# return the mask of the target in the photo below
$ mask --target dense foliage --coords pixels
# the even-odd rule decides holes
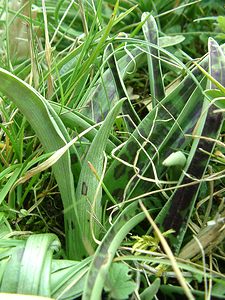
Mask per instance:
[[[0,44],[0,279],[0,292],[44,296],[56,299],[153,299],[176,299],[184,295],[189,299],[225,299],[224,241],[225,233],[224,182],[225,146],[224,142],[225,74],[225,21],[223,1],[201,0],[197,1],[91,0],[33,0],[0,0],[1,31]]]

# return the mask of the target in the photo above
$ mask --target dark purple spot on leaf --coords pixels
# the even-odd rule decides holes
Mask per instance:
[[[73,152],[70,156],[71,160],[71,163],[74,164],[78,162],[78,159],[76,154],[74,153]]]
[[[82,184],[82,192],[81,192],[83,196],[84,194],[86,196],[87,195],[88,187],[84,181]]]
[[[126,168],[127,167],[123,164],[121,163],[117,165],[114,170],[114,178],[117,180],[118,179],[123,175],[124,175]]]
[[[127,151],[128,151],[130,156],[134,158],[137,152],[138,148],[138,144],[133,141],[130,141],[126,146]]]
[[[116,198],[120,201],[124,200],[123,199],[124,190],[122,188],[118,188],[116,189],[112,192],[112,196]]]
[[[74,222],[72,220],[71,222],[71,229],[74,230],[75,228]]]
[[[131,179],[134,175],[135,173],[133,169],[130,169],[128,172],[128,179]]]
[[[148,138],[148,135],[145,130],[146,129],[140,128],[139,131],[142,136],[142,137],[147,138]]]

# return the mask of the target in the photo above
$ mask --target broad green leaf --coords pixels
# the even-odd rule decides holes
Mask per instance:
[[[124,191],[126,190],[125,198],[137,197],[150,191],[152,187],[155,187],[154,182],[146,181],[140,179],[135,171],[135,167],[139,168],[139,173],[147,178],[154,179],[156,184],[157,179],[154,172],[154,165],[157,165],[157,172],[159,179],[163,170],[162,162],[176,149],[186,145],[188,140],[184,138],[184,134],[192,131],[199,117],[203,101],[202,93],[200,88],[196,87],[196,83],[188,76],[148,114],[128,140],[119,153],[114,153],[120,160],[114,160],[107,172],[104,181],[111,194],[119,201],[124,200]],[[193,71],[194,76],[200,80],[200,84],[205,88],[206,81],[201,79],[202,74],[196,67]],[[111,184],[113,178],[116,182],[116,186]],[[203,65],[207,62],[203,60]]]
[[[207,140],[207,138],[218,139],[223,121],[223,117],[222,113],[214,113],[215,108],[214,104],[209,107],[207,98],[203,106],[201,118],[200,118],[194,134],[197,135],[193,142],[189,155],[185,172],[179,181],[179,185],[183,186],[175,191],[160,213],[156,220],[160,227],[162,232],[172,229],[176,232],[168,238],[170,242],[170,246],[178,253],[185,234],[189,219],[193,209],[196,198],[197,198],[200,186],[200,181],[204,175],[210,158],[209,154],[214,150],[215,142]],[[213,39],[209,39],[209,66],[210,74],[218,81],[223,84],[225,68],[225,57],[220,47]],[[194,182],[193,178],[197,179],[194,185],[189,185]],[[199,136],[207,137],[200,139]],[[189,173],[189,177],[185,175]],[[210,84],[213,88],[213,84]]]
[[[92,257],[88,257],[87,259],[80,261],[82,262],[63,260],[58,260],[54,259],[52,262],[51,279],[51,296],[55,299],[74,299],[78,297],[82,294],[86,277],[88,270]]]
[[[115,83],[113,75],[111,70],[107,69],[103,74],[100,74],[101,77],[97,80],[93,80],[93,82],[82,99],[82,100],[78,106],[82,114],[88,117],[92,120],[96,122],[102,121],[115,104],[120,99],[117,90],[117,84]],[[140,64],[144,59],[144,54],[139,48],[135,48],[129,51],[129,55],[125,52],[123,56],[119,59],[117,63],[122,80],[127,76],[128,73],[134,70],[136,65]]]
[[[216,294],[222,296],[224,296],[225,294],[225,280],[220,282],[215,283],[215,284],[212,288],[212,294]]]
[[[75,242],[76,252],[76,256],[79,259],[88,254],[88,248],[90,250],[96,246],[95,242],[93,239],[93,232],[96,238],[99,238],[101,220],[102,216],[102,206],[101,202],[102,198],[102,189],[96,176],[94,173],[96,172],[97,176],[101,176],[103,168],[104,152],[107,144],[108,138],[116,117],[120,110],[124,100],[120,100],[109,113],[95,137],[84,160],[78,183],[76,191],[77,204],[76,207],[76,213],[78,224],[75,228],[76,232],[76,238]]]
[[[185,39],[186,38],[182,35],[177,35],[173,36],[169,36],[159,37],[159,46],[163,48],[169,47],[182,43]]]
[[[138,203],[134,202],[124,209],[116,219],[113,224],[109,229],[95,252],[88,274],[84,289],[83,300],[100,300],[105,281],[111,265],[114,256],[116,252],[122,241],[131,229],[133,228],[145,218],[144,213],[139,211]]]
[[[1,291],[14,293],[36,295],[51,296],[50,283],[51,266],[52,258],[53,251],[58,250],[60,243],[57,237],[53,234],[40,234],[38,235],[33,235],[28,238],[26,242],[12,249],[10,256],[11,256],[6,266],[1,284]]]
[[[19,276],[20,272],[21,264],[22,257],[24,252],[24,246],[18,246],[13,249],[10,254],[10,258],[8,260],[7,258],[7,263],[6,263],[1,282],[0,291],[2,292],[15,293],[17,292]],[[1,260],[0,264],[2,264]]]
[[[148,46],[149,53],[147,57],[148,63],[149,78],[152,103],[153,107],[155,107],[158,102],[162,100],[165,96],[164,87],[162,76],[160,57],[159,49]],[[142,20],[145,20],[148,15],[148,17],[146,21],[143,26],[143,30],[145,37],[146,41],[157,46],[159,45],[158,32],[158,30],[156,22],[153,16],[147,13],[143,13],[142,18]]]
[[[135,290],[136,286],[135,282],[131,279],[131,275],[129,273],[130,270],[128,266],[123,263],[112,263],[104,286],[104,290],[109,293],[109,295],[111,298],[120,300],[124,299],[128,299],[130,294]]]
[[[20,260],[21,266],[20,264],[18,283],[17,292],[20,293],[47,296],[51,296],[50,285],[50,274],[52,258],[52,253],[60,247],[60,243],[57,237],[53,234],[40,234],[38,235],[33,235],[28,238],[23,254],[21,261]]]
[[[217,89],[209,89],[205,91],[206,96],[209,97],[210,101],[214,103],[213,104],[217,107],[221,109],[224,109],[225,107],[225,96],[224,92],[221,91]]]
[[[205,94],[209,97],[211,101],[216,98],[220,98],[224,97],[224,93],[221,91],[217,89],[207,89],[206,91],[205,89]]]
[[[41,142],[47,153],[57,150],[65,145],[70,138],[63,124],[49,104],[39,93],[26,83],[4,69],[0,68],[0,77],[1,83],[0,92],[7,96],[11,100],[12,100],[31,125]],[[71,164],[69,152],[66,152],[53,167],[53,171],[59,187],[65,211],[64,215],[65,219],[66,243],[67,253],[70,258],[74,257],[75,253],[73,240],[74,238],[74,226],[73,226],[75,214],[74,213],[74,205],[75,197],[73,177],[71,170]],[[76,155],[76,153],[72,151]]]
[[[129,96],[126,90],[126,88],[121,75],[117,60],[116,59],[113,46],[112,44],[109,44],[107,49],[109,53],[109,55],[108,64],[112,73],[114,81],[116,85],[116,88],[119,99],[121,99],[125,98],[125,100],[122,107],[122,113],[125,115],[129,115],[130,119],[127,118],[124,120],[127,126],[127,130],[131,133],[134,129],[134,124],[138,125],[140,123],[140,119],[134,108],[132,104]],[[132,120],[132,124],[130,120],[131,118]]]
[[[160,287],[160,279],[158,278],[156,278],[153,283],[142,292],[140,296],[141,300],[149,300],[153,299],[156,295]]]

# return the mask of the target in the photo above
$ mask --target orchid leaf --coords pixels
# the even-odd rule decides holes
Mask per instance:
[[[191,150],[189,154],[187,165],[185,169],[185,174],[180,178],[179,185],[183,186],[175,191],[160,213],[156,220],[161,227],[162,232],[172,229],[176,232],[168,238],[171,246],[174,249],[175,253],[178,253],[185,234],[188,223],[199,191],[201,179],[202,179],[206,171],[210,156],[209,155],[213,151],[215,144],[214,140],[219,136],[223,121],[223,117],[222,113],[214,113],[215,107],[214,105],[208,105],[208,101],[205,99],[203,107],[202,114],[195,132],[198,137],[194,139]],[[209,39],[209,71],[211,76],[220,83],[224,85],[225,57],[221,48],[213,39]],[[214,85],[211,82],[210,86],[214,89]],[[207,137],[212,139],[207,141]],[[194,183],[193,186],[189,184]]]
[[[148,61],[149,78],[151,95],[152,99],[152,106],[155,107],[158,102],[162,100],[165,96],[164,87],[162,77],[162,75],[160,57],[159,49],[150,46],[148,47],[149,53],[147,57]],[[159,46],[158,30],[156,22],[154,18],[154,17],[147,13],[142,14],[142,20],[146,19],[147,15],[148,17],[146,21],[143,26],[143,30],[145,37],[146,41],[157,46]]]
[[[49,104],[39,93],[26,83],[6,70],[0,68],[0,77],[2,84],[0,88],[0,92],[2,93],[15,103],[15,104],[27,119],[36,133],[47,153],[48,152],[53,152],[64,146],[70,138],[63,124]],[[68,151],[53,167],[53,171],[59,187],[64,205],[64,208],[70,207],[70,209],[65,210],[65,226],[67,241],[67,250],[68,256],[72,258],[75,254],[73,241],[74,237],[74,232],[71,225],[74,221],[74,213],[73,208],[75,199],[74,184],[73,176],[71,170],[70,154]],[[71,153],[75,153],[75,160],[77,157],[74,149],[72,146]],[[79,174],[79,169],[77,169],[77,173]]]

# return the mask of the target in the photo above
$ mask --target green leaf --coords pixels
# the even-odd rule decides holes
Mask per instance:
[[[158,278],[156,278],[153,283],[142,292],[140,296],[141,298],[141,300],[150,300],[154,298],[158,291],[160,286],[160,279]]]
[[[164,48],[176,45],[182,43],[185,39],[186,38],[182,35],[177,35],[173,36],[169,36],[161,37],[159,39],[159,46],[163,48]]]
[[[149,55],[147,56],[148,62],[149,80],[153,107],[155,107],[157,103],[165,97],[164,85],[163,83],[160,58],[160,53],[158,48],[159,42],[158,34],[158,30],[156,22],[153,16],[148,13],[143,13],[142,17],[142,21],[146,19],[147,17],[147,19],[143,26],[143,30],[146,41],[150,43],[151,44],[155,45],[155,47],[153,47],[149,45],[148,47]]]
[[[97,74],[101,76],[98,80],[93,80],[91,84],[79,105],[82,114],[88,117],[96,122],[98,122],[104,119],[108,113],[119,99],[117,91],[117,85],[114,80],[112,72],[110,68],[108,68],[104,73]],[[139,48],[135,48],[131,50],[129,55],[125,53],[118,61],[117,64],[119,68],[119,74],[123,80],[130,72],[134,70],[134,67],[144,61],[144,53]]]
[[[137,126],[140,122],[140,119],[133,106],[130,99],[129,95],[126,90],[125,84],[124,84],[118,64],[117,60],[116,59],[114,49],[112,44],[109,44],[107,50],[111,55],[109,56],[108,63],[112,73],[114,80],[116,84],[116,89],[120,100],[121,99],[125,98],[126,99],[123,104],[122,109],[122,113],[125,115],[129,115],[133,122],[132,124],[126,117],[125,119],[125,123],[127,123],[127,127],[128,131],[132,132],[134,130],[134,126],[133,124],[134,122]]]
[[[96,248],[96,244],[93,238],[93,231],[97,239],[99,237],[101,220],[102,216],[102,206],[101,202],[102,196],[102,189],[96,176],[101,176],[103,167],[104,157],[104,151],[105,151],[109,135],[115,120],[120,110],[124,100],[120,100],[109,113],[100,128],[94,139],[84,160],[78,183],[76,193],[79,205],[75,206],[78,225],[75,229],[76,231],[76,241],[75,239],[76,257],[79,259],[88,254],[88,250]]]
[[[131,280],[131,276],[129,273],[130,270],[128,266],[123,263],[113,263],[109,271],[109,273],[104,288],[107,293],[108,291],[111,298],[120,300],[124,299],[127,299],[130,294],[135,290],[136,284]]]
[[[205,92],[208,97],[212,100],[216,98],[225,97],[224,93],[221,91],[217,89],[207,89]]]
[[[90,266],[87,278],[84,289],[83,300],[100,300],[105,281],[111,265],[113,258],[118,248],[125,237],[137,224],[144,220],[145,216],[143,212],[139,212],[139,209],[137,201],[132,203],[124,209],[122,211],[113,223],[113,224],[107,232],[102,241],[95,252],[92,262]],[[149,202],[146,203],[148,206]]]
[[[209,101],[213,101],[214,105],[217,107],[221,109],[224,109],[225,107],[225,96],[224,92],[220,91],[222,90],[214,89],[209,89],[205,91],[205,93],[208,97],[211,100]]]
[[[11,253],[10,258],[6,266],[3,276],[1,284],[1,292],[12,292],[24,294],[47,296],[51,296],[50,284],[50,280],[52,257],[54,250],[59,249],[60,243],[56,235],[52,234],[37,234],[29,237],[26,242],[12,249]]]
[[[225,295],[225,280],[221,281],[223,280],[219,281],[216,283],[214,285],[212,289],[212,293],[215,294],[223,296]]]
[[[189,75],[146,116],[135,131],[129,138],[127,142],[116,156],[121,160],[114,160],[107,171],[104,182],[111,194],[119,201],[123,200],[124,195],[129,198],[139,196],[150,191],[154,185],[150,182],[145,182],[136,176],[133,166],[136,158],[136,165],[140,170],[142,176],[155,179],[153,167],[154,163],[157,164],[157,174],[159,179],[163,171],[163,167],[162,162],[172,153],[173,149],[184,147],[188,141],[184,138],[183,134],[192,131],[200,115],[203,99],[202,90],[198,87],[202,86],[205,90],[206,80],[201,78],[202,74],[196,67],[192,72],[196,79],[201,80],[199,86],[196,87],[196,84]],[[116,186],[111,184],[112,178],[117,182]],[[202,62],[205,67],[206,60],[203,60]],[[128,189],[127,184],[130,180],[130,185]],[[123,193],[126,189],[126,194]]]
[[[215,107],[214,105],[208,106],[208,99],[205,99],[202,110],[202,114],[195,131],[195,135],[197,135],[193,142],[186,165],[185,172],[181,177],[178,184],[184,186],[176,190],[160,212],[156,220],[159,225],[162,232],[171,229],[175,229],[175,234],[168,237],[171,246],[176,253],[178,253],[185,234],[192,211],[199,192],[201,180],[205,173],[210,157],[207,153],[212,153],[215,145],[214,140],[218,139],[221,129],[223,121],[223,117],[222,113],[214,113]],[[210,76],[214,78],[220,84],[224,84],[225,61],[225,57],[220,46],[211,38],[209,40],[209,70]],[[194,186],[189,184],[193,182],[193,178],[197,178],[199,180]],[[212,138],[212,140],[200,139],[199,136]],[[210,87],[215,88],[214,84],[210,81]],[[191,175],[191,177],[186,176],[185,173]],[[203,70],[204,74],[208,72]]]
[[[9,178],[7,182],[7,184],[6,182],[0,191],[0,205],[2,202],[5,198],[9,192],[15,182],[18,178],[21,172],[22,167],[19,164],[15,170],[14,170],[12,174]],[[5,170],[11,169],[12,168],[9,168]],[[1,178],[1,173],[0,176]]]
[[[223,16],[218,16],[217,20],[219,27],[222,31],[223,32],[225,32],[225,17]]]
[[[79,262],[70,260],[61,260],[55,259],[52,261],[51,280],[51,296],[55,299],[75,299],[81,296],[86,278],[87,273],[92,257],[88,257],[88,258]]]
[[[0,69],[0,78],[1,82],[0,91],[2,93],[15,103],[15,104],[31,125],[37,136],[40,140],[46,152],[51,152],[63,147],[70,139],[69,135],[66,129],[60,119],[55,112],[46,99],[45,99],[32,87],[11,73],[1,68]],[[70,258],[73,258],[75,253],[73,240],[74,238],[74,222],[75,214],[73,209],[75,200],[74,181],[71,166],[70,153],[75,155],[73,145],[70,149],[72,152],[67,151],[52,167],[61,195],[64,207],[65,228],[66,234],[66,243],[67,253]],[[76,171],[79,175],[79,166]]]
[[[168,167],[173,166],[179,166],[183,167],[184,166],[186,162],[186,158],[182,151],[172,152],[163,162],[163,165]]]

